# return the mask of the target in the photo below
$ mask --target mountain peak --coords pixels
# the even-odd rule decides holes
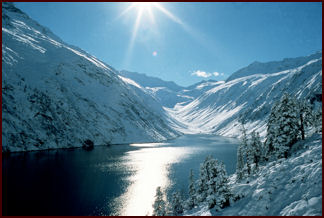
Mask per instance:
[[[135,81],[135,82],[139,84],[143,87],[165,87],[171,90],[175,91],[179,91],[183,89],[184,88],[171,81],[165,81],[159,78],[155,77],[149,76],[143,73],[131,72],[125,70],[121,70],[120,72],[119,70],[120,75],[131,79]]]
[[[317,52],[307,56],[298,57],[294,58],[285,58],[279,61],[263,62],[255,61],[246,67],[243,68],[233,73],[226,81],[226,82],[239,78],[256,74],[268,74],[282,71],[291,69],[296,68],[303,65],[312,60],[317,59],[322,57],[322,52],[321,50]]]
[[[8,18],[8,13],[9,13],[15,14],[15,16],[23,16],[25,18],[29,18],[30,20],[29,16],[15,6],[13,2],[3,2],[2,5],[2,19],[4,19]]]

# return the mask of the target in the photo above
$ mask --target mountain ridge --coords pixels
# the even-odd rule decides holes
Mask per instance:
[[[268,74],[282,71],[291,69],[296,68],[305,64],[309,61],[317,58],[322,57],[322,50],[320,50],[307,56],[302,56],[291,58],[285,58],[281,60],[275,61],[263,62],[255,61],[246,67],[242,68],[235,72],[230,75],[226,81],[227,82],[238,78],[255,74]]]
[[[248,129],[248,133],[254,130],[258,130],[263,138],[265,136],[266,126],[266,120],[273,104],[280,99],[285,91],[299,98],[313,99],[322,92],[322,57],[312,60],[299,67],[269,74],[254,74],[232,80],[219,85],[209,90],[188,104],[182,105],[169,110],[170,115],[187,125],[187,129],[181,131],[192,132],[202,131],[206,133],[219,134],[224,136],[237,137],[241,136],[240,129],[241,127],[240,120],[246,120],[245,128]]]
[[[155,101],[147,93],[136,93],[122,80],[118,76],[118,72],[93,56],[74,46],[70,46],[62,41],[51,32],[45,31],[43,27],[19,10],[11,3],[2,3],[2,32],[3,36],[2,57],[2,111],[3,119],[2,144],[3,152],[10,151],[18,151],[41,150],[55,148],[81,147],[87,139],[93,141],[95,145],[161,141],[179,136],[180,133],[169,127],[169,121],[164,114],[163,110],[152,107],[148,102]]]

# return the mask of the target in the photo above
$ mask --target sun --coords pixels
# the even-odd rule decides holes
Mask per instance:
[[[151,8],[155,6],[153,5],[158,3],[148,2],[135,2],[137,3],[132,3],[134,4],[133,6],[139,10],[143,11],[144,10],[151,10]]]
[[[157,2],[133,2],[124,10],[122,12],[118,17],[121,17],[128,13],[132,11],[136,11],[136,14],[134,18],[134,22],[129,43],[127,52],[126,53],[126,57],[124,62],[127,63],[132,52],[135,41],[139,28],[143,25],[143,21],[149,21],[149,23],[145,22],[147,27],[147,23],[151,25],[150,28],[157,28],[157,24],[155,20],[155,12],[160,12],[174,22],[179,24],[184,27],[184,23],[177,17],[165,8],[163,7],[161,3]],[[158,53],[153,53],[153,56],[156,57]],[[127,64],[123,65],[127,66]]]
[[[155,23],[154,13],[153,12],[153,8],[159,8],[161,7],[159,3],[153,2],[135,2],[131,4],[128,9],[133,9],[133,8],[137,10],[137,17],[136,21],[139,22],[141,22],[142,17],[144,16],[151,21],[152,24]],[[139,26],[139,23],[138,24]]]
[[[146,15],[153,24],[155,22],[154,15],[152,9],[160,6],[158,5],[160,4],[153,2],[134,2],[136,3],[131,3],[133,4],[129,7],[137,9],[137,16],[138,22],[140,22],[143,15],[145,16]]]

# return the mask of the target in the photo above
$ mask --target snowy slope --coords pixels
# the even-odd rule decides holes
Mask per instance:
[[[180,130],[187,133],[195,133],[199,132],[212,133],[234,137],[240,136],[240,130],[239,120],[244,119],[246,123],[245,127],[250,131],[256,130],[261,133],[261,137],[265,135],[265,123],[268,115],[274,102],[279,100],[285,91],[296,96],[298,98],[321,99],[322,87],[322,58],[317,52],[316,58],[309,61],[307,63],[296,68],[273,73],[259,74],[255,74],[238,78],[221,84],[209,90],[187,105],[177,105],[172,109],[168,110],[170,115],[186,126],[185,129]],[[305,57],[306,61],[310,57]],[[283,66],[286,63],[282,62]]]
[[[3,118],[2,145],[4,151],[13,151],[36,150],[63,147],[81,147],[85,139],[90,139],[96,144],[159,141],[178,136],[177,132],[170,128],[164,112],[161,108],[152,107],[145,93],[135,92],[128,83],[119,78],[116,70],[78,48],[66,44],[49,30],[40,25],[18,9],[11,3],[2,3],[2,114]]]
[[[156,97],[151,91],[152,88],[147,87],[145,88],[131,79],[118,75],[119,78],[129,85],[130,89],[132,89],[140,98],[145,99],[145,104],[149,105],[155,112],[158,112],[163,119],[167,121],[166,123],[173,129],[175,129],[184,128],[183,124],[179,122],[179,121],[168,115],[164,104],[163,106],[161,100]],[[180,133],[181,134],[179,131],[178,134]]]
[[[304,141],[301,141],[294,145],[297,150],[297,152],[287,159],[280,159],[261,167],[259,172],[247,182],[247,180],[237,183],[235,174],[230,177],[230,186],[234,195],[240,195],[241,199],[231,204],[231,206],[223,209],[222,211],[217,212],[213,210],[208,210],[206,205],[202,205],[184,214],[191,215],[236,216],[256,216],[260,215],[267,216],[276,216],[280,215],[291,216],[314,216],[322,216],[322,134],[317,134]]]

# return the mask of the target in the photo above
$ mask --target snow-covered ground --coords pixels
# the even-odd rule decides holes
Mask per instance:
[[[131,88],[128,81],[121,79],[116,70],[80,49],[67,44],[49,30],[30,18],[11,3],[2,3],[2,128],[2,141],[3,151],[16,151],[39,150],[51,148],[72,147],[80,147],[86,139],[91,139],[95,145],[106,144],[160,141],[175,137],[180,134],[172,128],[164,111],[150,94]]]
[[[322,216],[322,134],[315,134],[304,141],[300,141],[294,145],[295,149],[295,153],[287,159],[281,159],[268,163],[260,168],[259,172],[251,178],[246,179],[241,182],[236,182],[236,174],[230,175],[230,186],[233,194],[241,197],[241,199],[231,203],[231,205],[218,212],[212,209],[210,211],[206,205],[201,205],[190,211],[186,211],[184,215],[203,216],[254,216],[258,215],[269,216],[285,215],[292,216]]]

